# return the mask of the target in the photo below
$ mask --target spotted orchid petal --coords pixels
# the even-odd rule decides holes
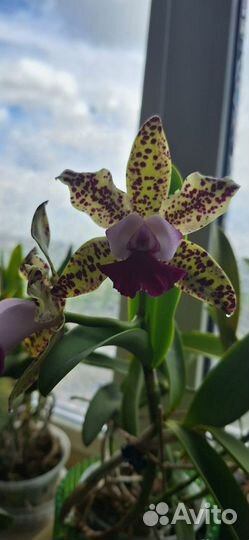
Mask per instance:
[[[25,258],[20,268],[20,272],[27,280],[28,278],[30,273],[34,268],[38,269],[43,273],[44,279],[46,279],[48,284],[49,282],[47,279],[49,271],[49,267],[48,263],[47,263],[37,255],[37,249],[33,248],[28,254]]]
[[[63,171],[57,178],[69,187],[72,205],[79,210],[87,213],[99,225],[106,228],[120,220],[131,212],[131,206],[127,194],[117,188],[113,182],[111,173],[107,169],[103,169],[94,173],[79,173],[69,170]]]
[[[53,337],[57,332],[59,328],[46,328],[38,332],[32,334],[24,340],[24,345],[27,352],[31,358],[38,358],[48,347]]]
[[[77,296],[97,289],[106,278],[100,269],[100,264],[107,264],[113,262],[114,259],[110,251],[108,240],[101,237],[89,241],[78,249],[71,258],[59,279],[53,290],[53,294],[59,297],[65,298]]]
[[[46,327],[46,324],[42,322],[38,322],[35,320],[37,305],[32,301],[17,299],[5,299],[0,302],[0,345],[1,355],[6,354],[10,352],[27,337],[36,332],[42,330]]]
[[[183,240],[178,248],[176,253],[169,265],[180,268],[186,271],[186,276],[175,284],[188,294],[198,299],[206,302],[222,310],[228,315],[232,315],[236,308],[236,294],[229,279],[221,268],[209,254],[201,247],[187,240]]]
[[[170,266],[157,260],[149,252],[143,251],[135,251],[125,260],[107,264],[101,264],[101,269],[113,282],[114,287],[123,295],[133,299],[138,291],[143,291],[154,297],[159,296],[173,287],[178,280],[182,279],[185,274],[184,270]]]
[[[232,198],[240,187],[230,179],[226,178],[221,179],[204,176],[198,173],[193,173],[187,177],[183,184],[182,189],[163,201],[160,211],[160,215],[162,216],[184,235],[191,233],[204,227],[217,218],[225,212]]]
[[[162,199],[166,198],[168,194],[171,178],[171,159],[168,145],[161,121],[158,116],[154,116],[145,122],[134,141],[127,167],[127,191],[131,201],[133,212],[136,212],[145,218],[157,213],[160,208]]]

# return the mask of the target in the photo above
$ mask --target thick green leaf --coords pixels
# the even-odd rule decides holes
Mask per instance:
[[[48,250],[50,242],[50,230],[49,223],[46,211],[46,206],[49,201],[45,201],[45,202],[39,205],[34,214],[31,226],[31,234],[34,239],[47,259],[50,265],[53,274],[55,274],[54,268],[50,258]]]
[[[191,426],[200,425],[222,427],[238,419],[249,410],[249,392],[248,388],[249,374],[249,333],[245,338],[238,342],[226,352],[222,360],[209,374],[197,392],[191,404],[185,420],[185,424]]]
[[[245,446],[245,444],[238,439],[234,437],[230,434],[218,428],[210,427],[208,429],[212,434],[217,441],[231,456],[245,472],[249,475],[249,448]]]
[[[123,396],[121,413],[122,421],[122,427],[129,433],[133,435],[137,435],[139,430],[139,409],[141,394],[143,386],[143,374],[141,362],[134,357],[130,362],[129,372],[125,380],[123,386]]]
[[[221,310],[216,310],[216,319],[219,329],[222,342],[225,348],[229,347],[236,341],[236,332],[238,324],[240,312],[240,284],[239,271],[235,255],[228,239],[221,228],[215,228],[215,239],[214,246],[215,244],[214,257],[227,274],[231,281],[235,290],[237,298],[237,308],[233,316],[228,318]]]
[[[176,288],[172,288],[171,290],[157,298],[147,297],[146,308],[147,325],[153,350],[152,367],[158,367],[165,357],[172,344],[174,337],[174,331],[175,327],[174,318],[176,310],[181,294],[180,290]]]
[[[175,334],[173,343],[171,348],[167,356],[165,361],[167,369],[169,384],[169,409],[166,414],[168,414],[174,410],[179,404],[183,396],[185,390],[186,382],[186,378],[185,361],[181,338],[179,333],[177,329],[175,329]]]
[[[14,520],[13,517],[4,510],[1,507],[0,510],[0,530],[1,532],[9,528],[13,525]]]
[[[204,333],[196,331],[191,332],[183,333],[181,335],[184,349],[190,352],[194,353],[198,355],[203,355],[213,357],[221,357],[224,351],[220,338],[210,333]]]
[[[193,432],[170,421],[168,425],[175,434],[184,448],[195,467],[203,479],[210,493],[214,498],[221,509],[232,509],[237,513],[238,519],[235,524],[226,527],[227,535],[227,540],[233,539],[238,540],[248,540],[249,522],[249,506],[243,493],[235,480],[233,475],[222,459],[208,443],[204,437],[196,432]]]
[[[87,410],[83,427],[82,436],[84,444],[88,447],[93,442],[100,432],[105,424],[107,424],[120,410],[122,395],[119,386],[113,382],[98,389],[91,401]]]
[[[80,362],[98,348],[107,345],[116,345],[125,349],[132,353],[143,361],[148,361],[150,351],[148,337],[147,333],[141,329],[134,329],[122,331],[116,327],[100,327],[78,326],[64,336],[62,340],[58,343],[46,357],[41,366],[39,378],[39,388],[42,394],[46,395]]]
[[[111,357],[101,353],[93,353],[86,358],[82,360],[82,364],[83,363],[90,366],[94,366],[102,368],[110,369],[114,371],[123,375],[127,374],[129,367],[129,361],[119,357]]]
[[[95,460],[86,460],[82,463],[79,463],[75,466],[70,469],[65,477],[60,484],[57,490],[55,502],[55,516],[53,536],[53,540],[65,540],[65,538],[70,538],[70,540],[81,540],[83,539],[82,535],[79,535],[73,528],[63,524],[61,520],[61,514],[62,508],[66,500],[70,496],[77,486],[83,474],[87,469]]]

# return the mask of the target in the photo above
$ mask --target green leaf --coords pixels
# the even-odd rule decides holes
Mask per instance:
[[[9,528],[13,525],[14,519],[11,515],[7,513],[4,509],[0,508],[0,531],[3,531]]]
[[[64,336],[62,340],[58,343],[46,357],[41,366],[39,380],[39,388],[42,394],[46,395],[80,362],[98,348],[107,345],[116,345],[122,347],[141,359],[141,361],[148,361],[150,354],[149,342],[147,333],[141,329],[134,329],[122,331],[116,327],[100,327],[78,326]]]
[[[73,248],[74,247],[70,246],[63,261],[61,263],[59,268],[57,272],[58,276],[60,276],[63,272],[71,258],[73,253]]]
[[[209,333],[204,333],[196,331],[191,332],[181,333],[181,335],[184,349],[190,352],[194,353],[198,355],[203,355],[213,357],[221,357],[224,351],[222,344],[219,337],[213,334]]]
[[[172,194],[176,191],[181,189],[183,183],[183,179],[181,174],[177,167],[173,164],[172,167],[171,183],[170,188],[170,194]]]
[[[137,293],[134,299],[128,299],[128,320],[133,320],[136,315],[137,315],[140,301],[139,302],[140,295],[139,297],[139,293]]]
[[[104,425],[108,423],[120,410],[122,395],[119,386],[113,382],[98,389],[91,401],[87,410],[83,427],[82,436],[85,446],[89,446],[93,442],[100,432]]]
[[[8,292],[12,296],[23,297],[23,281],[19,273],[19,270],[23,260],[22,246],[19,243],[13,250],[11,254],[8,266],[5,273],[5,287]]]
[[[186,382],[186,378],[185,361],[181,338],[179,333],[177,329],[175,329],[175,334],[173,343],[171,349],[167,355],[165,363],[166,363],[167,370],[169,382],[169,409],[167,412],[167,414],[171,413],[179,404],[183,396],[185,390]]]
[[[45,201],[45,202],[39,205],[34,214],[31,226],[31,234],[34,239],[47,259],[50,265],[53,274],[55,274],[54,268],[50,258],[48,250],[50,242],[50,229],[47,215],[46,210],[46,206],[49,201]]]
[[[196,537],[193,525],[188,524],[184,521],[177,521],[176,524],[175,529],[176,527],[176,534],[177,540],[194,540],[197,538]]]
[[[249,347],[249,333],[245,338],[238,342],[226,352],[222,360],[208,375],[197,392],[191,404],[184,423],[189,426],[201,425],[210,426],[222,427],[238,419],[249,410],[249,393],[248,389],[249,373],[249,363],[248,359]]]
[[[174,318],[176,310],[181,294],[180,290],[176,288],[174,288],[157,298],[148,297],[146,303],[146,310],[147,326],[153,350],[153,354],[152,363],[153,367],[158,367],[165,357],[172,344],[174,337],[174,331],[175,327]]]
[[[75,466],[70,469],[65,477],[60,484],[57,490],[55,501],[55,518],[53,536],[53,540],[65,540],[65,538],[70,538],[70,540],[83,540],[82,534],[80,535],[71,527],[63,524],[61,520],[61,514],[62,508],[64,504],[67,499],[77,487],[83,474],[95,460],[86,460],[82,463],[79,463]]]
[[[123,358],[115,357],[110,357],[104,354],[100,353],[93,353],[86,358],[82,360],[82,364],[83,363],[90,366],[94,366],[102,368],[110,369],[117,373],[124,375],[126,375],[128,371],[129,367],[129,362]]]
[[[10,378],[6,377],[1,377],[0,380],[0,430],[4,429],[4,428],[8,423],[9,419],[8,404],[9,397],[14,385],[14,381]]]
[[[249,475],[249,451],[248,447],[246,447],[244,443],[239,440],[223,430],[212,427],[208,429],[212,434],[217,441],[231,456],[245,472]]]
[[[172,421],[167,424],[175,434],[184,448],[195,467],[203,479],[210,493],[214,498],[221,510],[232,509],[237,513],[238,518],[235,524],[226,527],[227,535],[227,540],[233,539],[238,540],[248,540],[249,520],[249,507],[246,499],[235,479],[223,460],[207,442],[203,436],[178,425]]]
[[[138,434],[139,428],[139,409],[141,394],[143,386],[143,374],[141,362],[134,357],[130,362],[129,373],[124,381],[123,388],[123,396],[121,413],[122,417],[122,427],[129,433],[135,436]]]
[[[236,340],[236,331],[238,326],[240,311],[240,284],[239,271],[235,255],[228,239],[221,228],[215,228],[215,239],[214,246],[215,244],[214,257],[226,273],[232,283],[236,293],[237,301],[237,308],[234,314],[229,318],[220,310],[215,310],[216,312],[215,318],[219,328],[221,340],[225,348],[229,348]]]

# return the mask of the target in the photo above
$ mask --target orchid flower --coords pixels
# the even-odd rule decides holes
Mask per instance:
[[[64,318],[63,313],[64,303],[63,299],[52,294],[52,285],[49,276],[49,265],[38,256],[35,247],[26,257],[21,267],[20,272],[28,281],[27,291],[30,299],[26,300],[16,298],[14,299],[5,299],[0,302],[0,365],[3,369],[5,355],[9,353],[19,344],[23,341],[27,350],[32,357],[37,357],[46,349],[52,338],[58,331],[64,323]]]
[[[160,118],[155,116],[145,122],[134,141],[127,167],[127,194],[120,190],[114,185],[111,174],[108,170],[104,169],[94,173],[79,173],[69,170],[63,171],[57,178],[69,187],[72,205],[77,209],[87,213],[99,225],[107,229],[105,238],[96,238],[81,246],[72,257],[54,289],[54,293],[65,298],[75,296],[95,289],[109,276],[115,287],[121,294],[133,298],[138,291],[146,291],[152,296],[158,296],[175,285],[190,295],[222,309],[226,314],[231,315],[236,308],[236,297],[231,283],[221,268],[204,249],[183,237],[204,227],[225,212],[231,199],[240,187],[228,178],[220,179],[206,176],[196,173],[190,174],[183,183],[181,190],[169,195],[172,167],[169,149]]]
[[[5,356],[9,353],[20,343],[27,337],[36,333],[41,334],[45,328],[47,332],[47,323],[40,321],[36,321],[36,306],[34,302],[28,300],[18,299],[5,299],[0,302],[0,374],[3,369]]]

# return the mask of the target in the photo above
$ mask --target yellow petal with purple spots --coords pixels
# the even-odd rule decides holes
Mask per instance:
[[[68,186],[73,207],[88,214],[100,226],[107,228],[111,225],[118,222],[131,212],[131,206],[127,194],[117,188],[113,182],[111,173],[105,169],[92,173],[79,173],[66,169],[57,178]]]
[[[209,254],[201,247],[187,240],[183,240],[178,248],[176,253],[172,260],[168,264],[186,271],[187,273],[186,277],[176,283],[176,286],[188,294],[196,298],[206,302],[222,310],[228,315],[232,315],[236,308],[236,294],[229,279],[221,268]]]
[[[44,276],[48,276],[49,271],[49,267],[48,263],[47,263],[37,255],[37,249],[33,248],[28,254],[25,258],[20,268],[20,272],[27,280],[31,270],[34,268],[40,269],[42,272]]]
[[[111,254],[108,239],[100,237],[89,241],[78,249],[73,255],[53,289],[53,294],[57,295],[64,298],[77,296],[97,289],[107,276],[103,274],[100,269],[100,265],[111,263],[115,260]]]
[[[204,227],[217,218],[225,212],[232,198],[238,190],[239,186],[229,178],[220,179],[211,177],[207,177],[197,173],[193,173],[187,177],[183,184],[182,189],[171,196],[163,202],[160,211],[160,215],[166,219],[172,225],[184,235],[191,233]]]
[[[45,329],[33,334],[24,340],[24,344],[25,348],[29,355],[33,358],[37,358],[46,350],[49,345],[52,338],[57,332],[57,328],[52,328],[48,329]]]
[[[171,159],[168,145],[161,121],[160,117],[154,116],[145,122],[138,134],[134,142],[131,152],[127,167],[127,191],[132,204],[133,210],[145,218],[158,213],[161,206],[162,199],[166,198],[168,194],[171,178]]]

